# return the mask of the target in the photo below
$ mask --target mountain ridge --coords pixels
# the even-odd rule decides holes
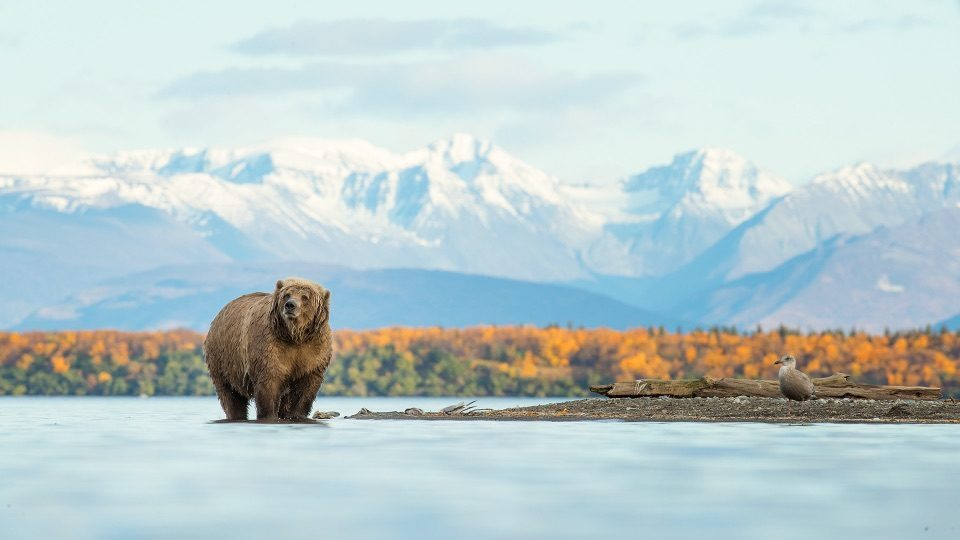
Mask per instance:
[[[334,140],[292,137],[244,147],[130,151],[92,157],[68,172],[27,175],[0,175],[0,221],[10,233],[0,239],[0,253],[8,254],[1,275],[16,283],[18,276],[46,272],[58,285],[38,294],[37,301],[52,305],[67,292],[154,267],[160,262],[267,263],[302,260],[346,266],[358,272],[395,268],[447,271],[545,283],[573,283],[669,317],[701,316],[706,323],[749,322],[760,312],[742,307],[716,318],[709,309],[678,307],[699,295],[710,305],[724,305],[708,297],[785,273],[785,264],[831,250],[836,239],[868,236],[884,227],[895,229],[960,205],[960,164],[928,163],[902,170],[861,163],[835,169],[796,187],[729,150],[706,147],[678,154],[670,161],[604,186],[570,186],[516,158],[490,141],[464,134],[457,135],[399,154],[358,139]],[[16,286],[9,286],[0,311],[0,326],[16,324],[38,309],[15,297]],[[779,306],[786,323],[815,320]],[[940,311],[907,310],[922,324]],[[796,295],[781,289],[775,295],[788,305]],[[91,274],[88,278],[58,270],[73,267]],[[122,231],[126,222],[139,224],[135,236]],[[880,258],[875,264],[891,266],[885,275],[894,276],[893,261]],[[889,287],[928,290],[891,281]],[[817,301],[808,301],[806,314],[815,309]]]

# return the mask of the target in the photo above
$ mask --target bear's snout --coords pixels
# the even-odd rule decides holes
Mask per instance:
[[[286,300],[284,304],[284,310],[287,314],[291,314],[295,312],[299,306],[299,303],[293,298],[291,298]]]

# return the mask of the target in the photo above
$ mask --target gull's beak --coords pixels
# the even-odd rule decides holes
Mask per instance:
[[[777,359],[779,360],[777,360],[772,364],[781,364],[781,360]]]

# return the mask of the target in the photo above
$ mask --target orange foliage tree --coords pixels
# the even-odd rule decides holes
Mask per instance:
[[[624,331],[526,326],[481,326],[458,329],[397,327],[365,331],[340,330],[335,333],[335,357],[322,392],[341,395],[586,395],[590,384],[642,378],[726,377],[773,378],[777,371],[772,363],[783,353],[795,354],[804,370],[816,377],[842,371],[868,383],[940,386],[948,396],[960,393],[960,334],[946,331],[912,331],[880,335],[839,331],[800,333],[784,329],[739,333],[731,329],[698,330],[685,333],[670,333],[655,329],[639,328]],[[208,395],[214,393],[201,356],[202,334],[184,330],[156,332],[123,332],[111,331],[0,333],[0,395],[38,394],[105,395]]]

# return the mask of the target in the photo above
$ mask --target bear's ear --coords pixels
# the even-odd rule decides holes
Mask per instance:
[[[281,279],[276,282],[276,290],[279,290],[283,288],[284,284],[283,280]]]
[[[325,290],[324,294],[323,295],[323,302],[324,306],[329,304],[330,294],[331,294],[329,290]]]

